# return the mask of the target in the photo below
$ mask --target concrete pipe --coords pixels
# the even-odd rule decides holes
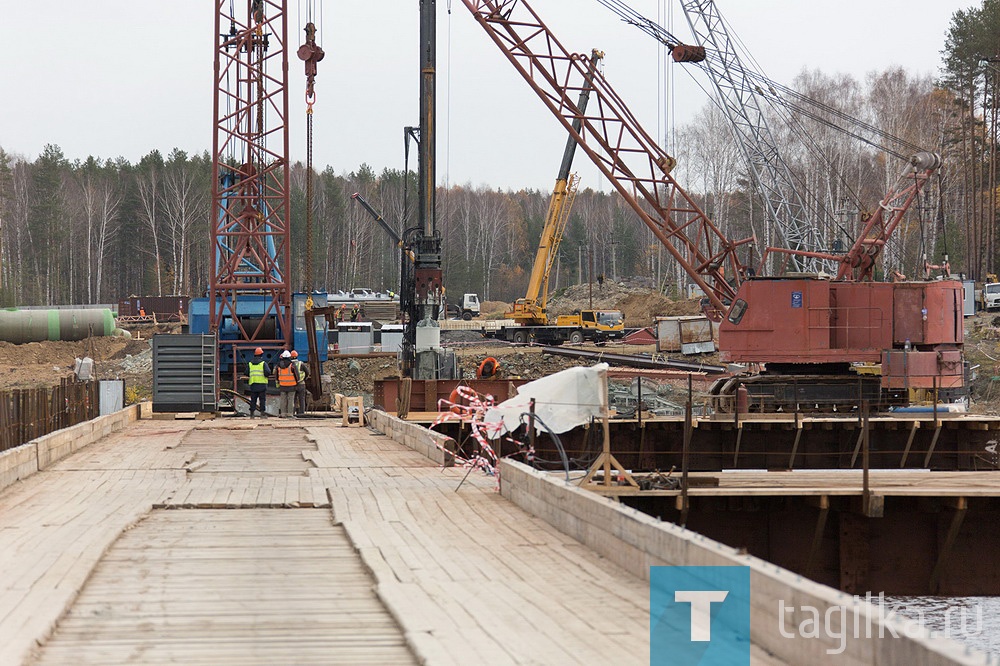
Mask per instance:
[[[92,336],[109,336],[119,334],[112,311],[108,309],[68,309],[26,310],[10,309],[0,311],[0,340],[17,344],[50,340],[77,341]]]

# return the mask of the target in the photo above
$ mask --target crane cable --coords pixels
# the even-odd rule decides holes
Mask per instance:
[[[306,136],[307,152],[306,175],[306,246],[305,275],[306,288],[310,293],[314,286],[312,273],[313,261],[313,201],[314,197],[313,180],[313,108],[315,101],[315,79],[317,72],[317,63],[323,59],[325,52],[316,42],[316,27],[313,21],[314,13],[314,2],[307,3],[307,21],[304,29],[306,37],[305,42],[297,51],[298,57],[304,61],[306,81],[305,97],[306,105]],[[310,295],[307,300],[307,307],[311,308],[312,300]]]

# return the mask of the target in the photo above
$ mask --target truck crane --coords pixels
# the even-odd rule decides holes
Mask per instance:
[[[549,279],[576,195],[579,179],[571,170],[577,143],[568,136],[553,192],[549,204],[525,297],[514,302],[510,311],[505,314],[505,318],[512,319],[519,324],[536,326],[549,324],[546,310]],[[584,85],[579,92],[578,105],[582,113],[586,111],[590,95],[590,88]],[[603,56],[601,51],[594,49],[588,66],[592,72],[598,65]],[[573,124],[579,128],[580,120],[574,119]]]
[[[825,279],[818,275],[765,277],[746,268],[736,253],[753,239],[735,241],[726,237],[670,175],[676,161],[653,141],[600,72],[593,72],[591,82],[599,111],[584,115],[569,94],[573,83],[588,76],[585,56],[567,51],[525,0],[462,0],[474,18],[597,167],[703,291],[721,320],[719,338],[721,357],[763,367],[765,371],[741,381],[759,409],[782,409],[806,403],[855,407],[865,399],[880,407],[909,401],[910,389],[960,389],[964,382],[962,304],[962,284],[952,281],[878,283],[870,281],[875,258],[939,163],[937,155],[917,155],[888,194],[850,250],[843,257],[825,254],[819,258],[839,262],[838,279]],[[740,384],[729,382],[718,391],[728,390],[735,394]],[[856,371],[877,367],[877,374]],[[583,121],[575,129],[572,119]]]
[[[547,313],[548,284],[577,191],[579,179],[571,170],[577,144],[570,135],[567,140],[552,196],[550,200],[525,297],[514,301],[505,318],[514,320],[516,325],[489,331],[484,330],[484,335],[519,343],[534,341],[547,344],[580,343],[586,340],[602,342],[624,336],[624,320],[621,312],[584,310],[574,315],[565,315],[558,318],[555,325],[551,325]],[[586,112],[591,90],[589,83],[604,53],[594,48],[588,62],[588,75],[580,88],[577,104],[581,114]],[[582,118],[575,118],[572,123],[578,132]]]

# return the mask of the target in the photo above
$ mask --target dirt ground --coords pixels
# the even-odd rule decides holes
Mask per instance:
[[[653,325],[656,316],[696,315],[701,313],[699,299],[675,301],[657,291],[638,285],[622,282],[606,281],[602,286],[597,283],[571,286],[549,301],[547,307],[550,318],[565,314],[571,314],[578,310],[591,309],[620,310],[625,316],[625,326],[629,328],[639,328]],[[493,319],[502,318],[511,305],[500,301],[486,301],[481,304],[482,318]]]
[[[89,356],[94,359],[96,377],[100,379],[124,379],[131,399],[151,398],[152,379],[151,336],[156,333],[178,332],[176,325],[133,327],[132,338],[106,337],[73,342],[39,342],[17,345],[0,341],[0,390],[51,386],[72,375],[75,359]],[[480,362],[489,355],[499,359],[504,377],[533,379],[578,365],[590,365],[588,361],[547,354],[536,348],[513,347],[482,339],[477,332],[444,332],[443,344],[456,350],[462,375],[471,378]],[[979,313],[966,319],[965,354],[977,377],[972,383],[972,412],[1000,415],[1000,313]],[[673,301],[654,291],[615,283],[606,283],[600,290],[594,285],[594,308],[618,309],[625,313],[627,327],[651,326],[654,316],[693,314],[698,312],[698,301]],[[371,393],[376,379],[397,376],[398,370],[394,357],[329,360],[324,367],[324,372],[334,378],[334,390],[346,394]],[[557,314],[589,307],[591,297],[584,285],[570,288],[550,303],[550,313]],[[503,316],[507,303],[487,302],[483,304],[484,318]],[[655,351],[653,347],[610,345],[603,349],[625,354]],[[710,363],[715,362],[715,355],[699,359]]]
[[[151,348],[149,337],[156,331],[154,327],[147,327],[147,331],[135,330],[136,338],[114,337],[97,337],[75,342],[58,341],[34,342],[17,345],[0,341],[0,390],[19,389],[58,385],[61,379],[72,377],[76,358],[93,358],[95,375],[98,379],[125,379],[127,384],[134,387],[142,397],[151,396],[152,378]],[[170,332],[166,329],[160,332]]]

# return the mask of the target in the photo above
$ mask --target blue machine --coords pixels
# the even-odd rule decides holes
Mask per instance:
[[[232,345],[225,343],[241,339],[239,328],[231,318],[225,318],[220,326],[218,337],[220,343],[219,362],[220,376],[230,372],[234,361],[238,364],[246,363],[253,358],[253,347],[239,348],[236,352],[238,358],[233,359]],[[309,294],[295,293],[292,297],[292,348],[298,352],[298,358],[305,362],[309,361],[308,333],[305,318],[306,304]],[[236,303],[237,316],[247,330],[254,330],[262,319],[271,300],[269,295],[241,294]],[[189,313],[189,332],[195,334],[209,334],[209,298],[191,299]],[[315,336],[320,363],[328,359],[329,333],[325,318],[316,318]],[[285,337],[278,327],[277,319],[271,316],[272,322],[265,322],[264,327],[267,336],[279,339]],[[265,361],[272,365],[277,362],[281,349],[264,347]],[[327,293],[316,292],[311,294],[314,307],[325,307],[328,303]]]

